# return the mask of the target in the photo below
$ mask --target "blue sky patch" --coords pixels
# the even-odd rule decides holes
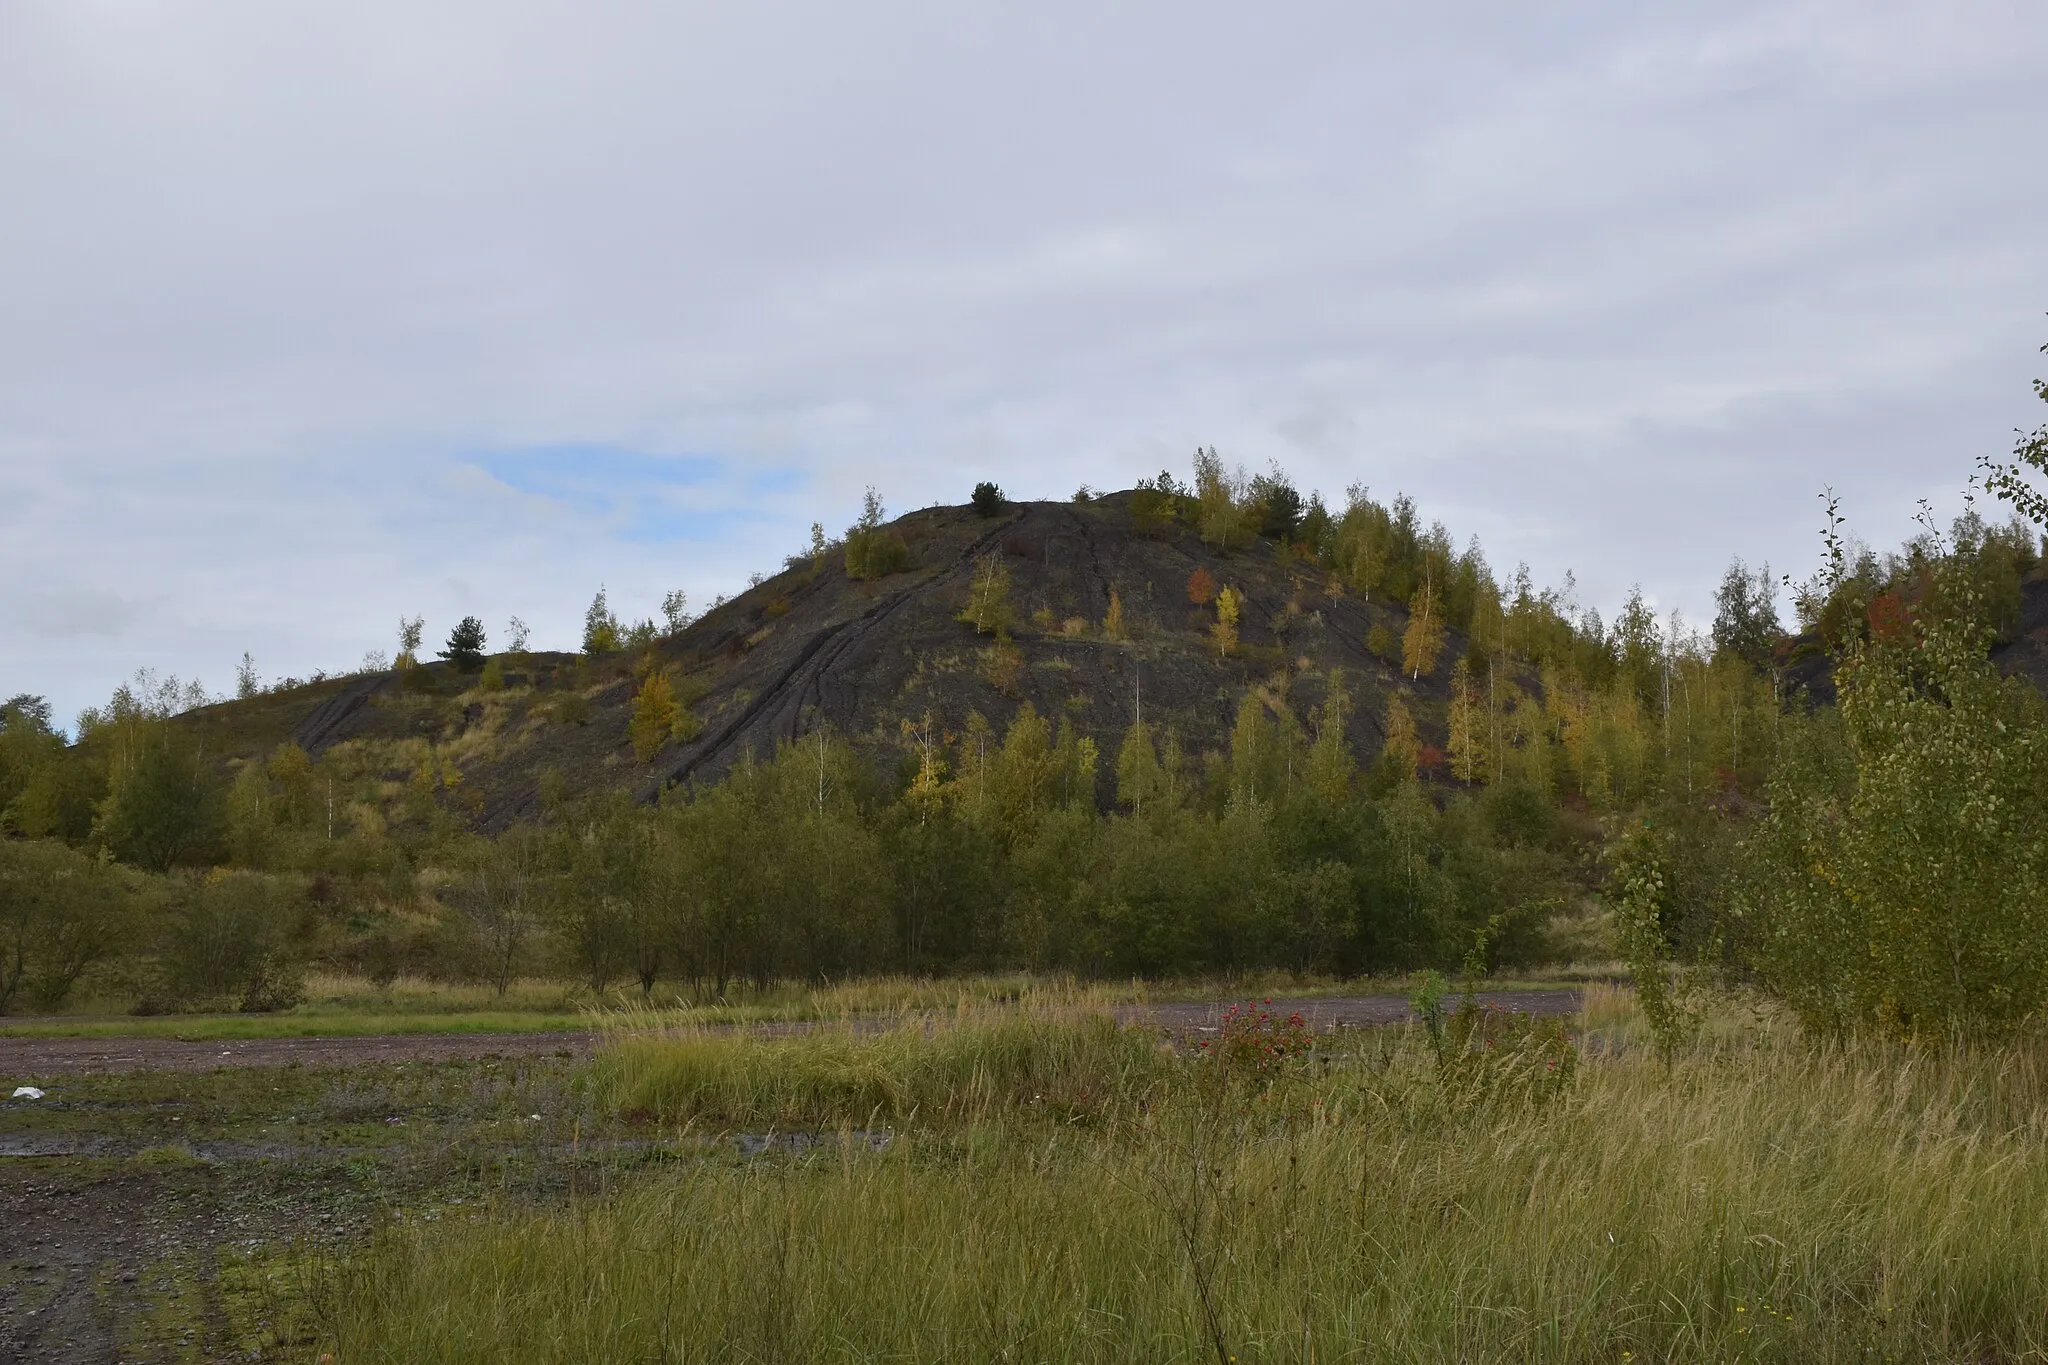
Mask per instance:
[[[703,455],[665,455],[604,445],[564,445],[485,453],[472,457],[472,464],[507,486],[605,521],[620,540],[641,543],[722,539],[738,523],[755,523],[768,514],[751,499],[796,491],[809,481],[806,471]]]

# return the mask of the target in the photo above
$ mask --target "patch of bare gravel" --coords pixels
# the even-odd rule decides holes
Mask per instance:
[[[25,1038],[0,1036],[0,1080],[11,1086],[57,1075],[107,1074],[139,1070],[199,1070],[290,1065],[345,1066],[368,1062],[442,1061],[543,1056],[586,1058],[595,1048],[599,1035],[589,1032],[459,1034],[195,1041],[160,1038]],[[1254,1002],[1282,1017],[1298,1012],[1315,1031],[1389,1024],[1411,1017],[1405,996],[1376,994],[1345,997],[1283,998]],[[1116,1012],[1126,1021],[1148,1023],[1178,1034],[1217,1028],[1230,1002],[1202,1001],[1123,1007]],[[1576,1014],[1582,1000],[1577,990],[1527,990],[1480,993],[1480,1003],[1541,1016]],[[756,1026],[763,1035],[791,1032],[791,1024]]]

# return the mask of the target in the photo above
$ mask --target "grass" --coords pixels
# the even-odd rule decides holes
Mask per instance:
[[[452,1222],[398,1224],[319,1284],[322,1342],[342,1360],[1315,1360],[2011,1360],[2048,1353],[2048,1052],[2037,1040],[1973,1054],[1864,1047],[1817,1051],[1768,1011],[1723,1007],[1670,1068],[1656,1058],[1626,991],[1596,989],[1576,1067],[1554,1068],[1554,1041],[1482,1021],[1467,1046],[1437,1053],[1421,1029],[1382,1030],[1295,1052],[1285,1032],[1254,1028],[1208,1052],[1173,1054],[1080,1008],[959,1012],[885,1035],[623,1040],[599,1060],[594,1095],[644,1111],[670,1159],[604,1197],[547,1209],[495,1205]],[[828,1135],[804,1154],[742,1159],[704,1134],[793,1123]],[[898,1136],[880,1150],[828,1136],[884,1121]]]
[[[597,1068],[599,1088],[619,1110],[671,1122],[745,1129],[834,1128],[853,1121],[867,1127],[912,1123],[969,1126],[988,1123],[1008,1111],[1030,1107],[1071,1119],[1112,1114],[1163,1077],[1167,1065],[1158,1040],[1119,1026],[1106,1014],[1064,1009],[1002,1009],[964,1006],[949,1020],[909,1020],[883,1033],[862,1036],[840,1027],[776,1045],[741,1033],[684,1030],[626,1035],[607,1049]]]

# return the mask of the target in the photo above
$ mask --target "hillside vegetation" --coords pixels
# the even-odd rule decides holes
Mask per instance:
[[[309,962],[390,982],[402,973],[507,983],[529,971],[723,996],[737,983],[1020,968],[1099,975],[1448,969],[1628,955],[1649,980],[1670,956],[1771,985],[1817,1026],[2008,1026],[2037,1008],[2048,979],[2031,944],[2042,894],[2040,698],[2018,678],[2048,670],[2048,594],[2034,528],[1967,515],[1888,556],[1849,552],[1831,521],[1828,562],[1795,593],[1789,629],[1768,572],[1731,564],[1710,630],[1655,616],[1635,593],[1611,622],[1519,571],[1505,579],[1403,499],[1302,497],[1279,469],[1252,478],[1199,451],[1189,483],[1165,474],[1122,493],[1016,505],[985,484],[968,504],[889,519],[873,493],[859,522],[693,620],[671,593],[664,625],[619,622],[598,593],[577,655],[489,650],[477,617],[456,626],[438,662],[421,661],[422,622],[402,622],[395,666],[263,690],[221,703],[145,675],[62,737],[33,696],[9,702],[0,734],[0,884],[7,894],[0,1008],[54,1009],[88,999],[148,1009],[289,1007]],[[1916,849],[1925,878],[1896,876],[1896,848]],[[1883,904],[1892,959],[1866,950]],[[1990,481],[2025,493],[2027,458]]]

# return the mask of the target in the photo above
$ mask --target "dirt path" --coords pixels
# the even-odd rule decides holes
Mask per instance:
[[[17,1038],[0,1035],[0,1081],[8,1090],[55,1075],[116,1073],[140,1070],[199,1070],[290,1065],[330,1067],[372,1062],[469,1060],[490,1057],[587,1057],[596,1047],[597,1035],[588,1031],[191,1041],[166,1038]],[[1316,1031],[1387,1024],[1411,1017],[1406,998],[1396,994],[1321,998],[1273,998],[1269,1007],[1279,1018],[1298,1011]],[[1146,1022],[1179,1034],[1218,1028],[1228,1002],[1205,1001],[1122,1007],[1115,1012],[1127,1022]],[[1570,990],[1482,992],[1481,1002],[1535,1015],[1568,1015],[1579,1009],[1579,992]],[[768,1035],[804,1026],[756,1025],[748,1030]]]
[[[593,1050],[596,1035],[585,1032],[414,1035],[189,1041],[169,1038],[0,1038],[0,1080],[10,1092],[14,1086],[34,1082],[35,1077],[64,1074],[107,1074],[140,1070],[203,1070],[296,1064],[311,1067],[416,1060],[438,1061],[543,1055],[586,1056]]]

